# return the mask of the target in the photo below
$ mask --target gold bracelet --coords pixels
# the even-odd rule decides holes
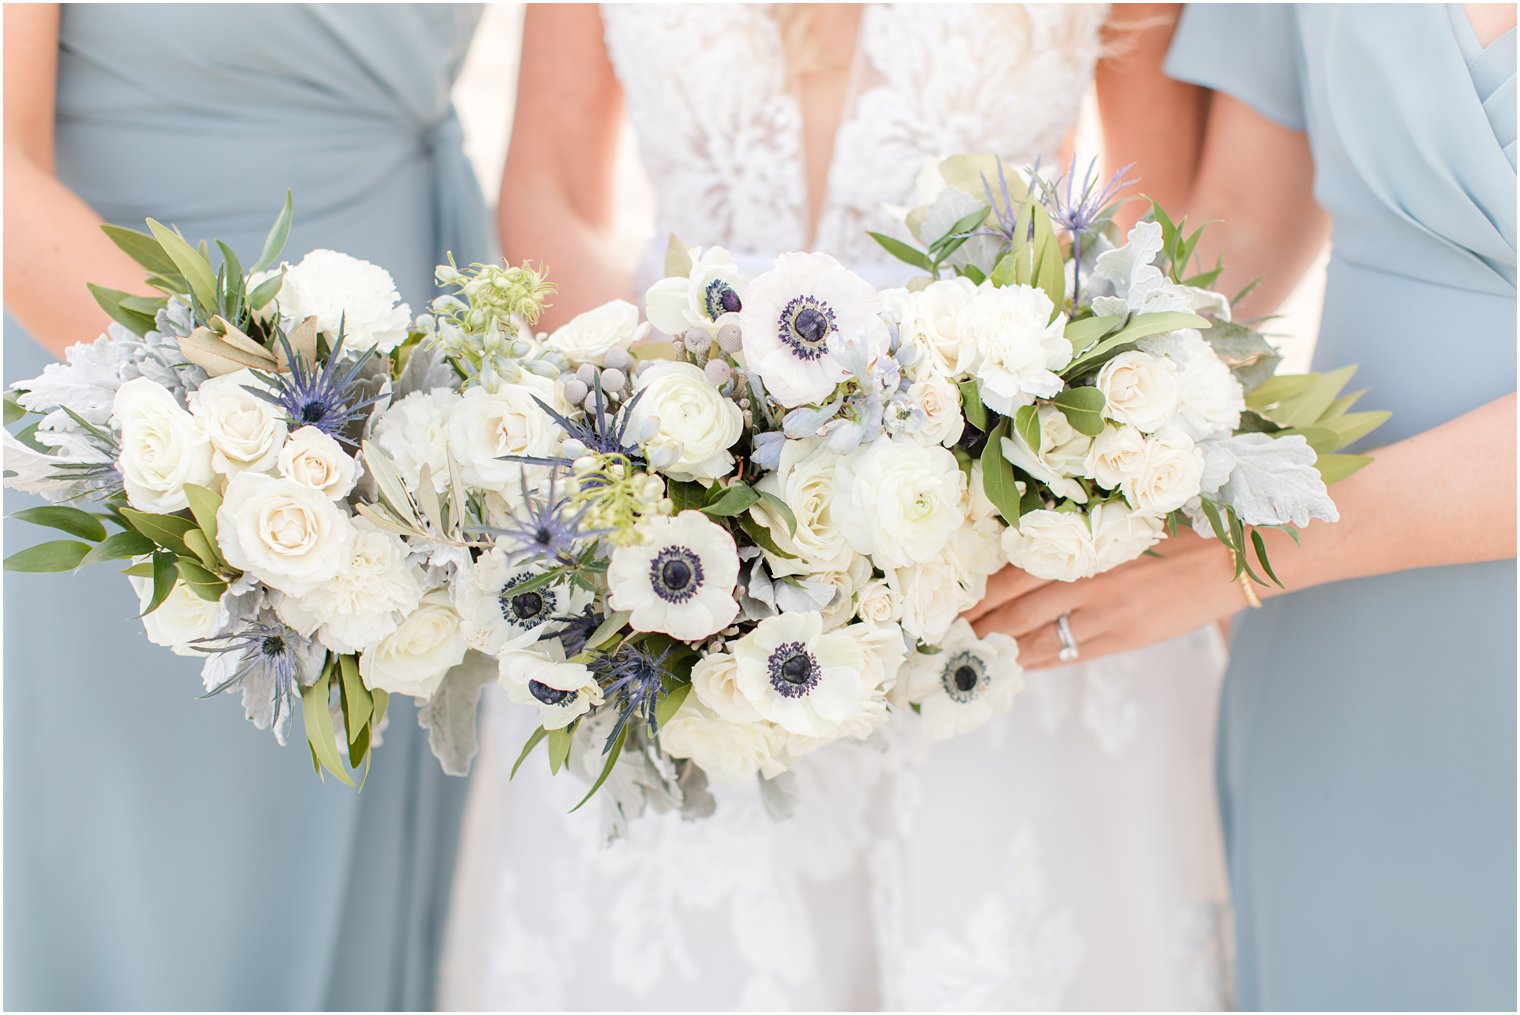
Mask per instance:
[[[1249,608],[1261,608],[1262,604],[1258,594],[1252,584],[1254,584],[1246,574],[1242,573],[1239,577],[1237,581],[1243,593]]]

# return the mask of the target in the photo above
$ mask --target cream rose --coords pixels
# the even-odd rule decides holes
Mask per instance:
[[[1200,493],[1204,464],[1204,454],[1181,428],[1169,427],[1158,432],[1146,440],[1139,471],[1121,485],[1124,495],[1135,508],[1151,514],[1164,515],[1183,506]]]
[[[737,683],[738,663],[732,654],[723,652],[706,655],[694,666],[691,677],[692,692],[701,703],[718,717],[732,723],[746,723],[759,721],[760,715],[744,696]]]
[[[632,411],[631,431],[639,436],[652,463],[659,463],[662,472],[677,480],[710,481],[728,475],[734,468],[734,458],[728,449],[742,436],[744,416],[738,406],[721,394],[699,367],[686,362],[663,362],[649,368],[635,380],[635,391],[642,393]]]
[[[1121,425],[1110,425],[1093,442],[1085,462],[1085,472],[1105,489],[1111,490],[1119,488],[1121,484],[1137,475],[1141,467],[1145,444],[1145,437],[1137,428]]]
[[[1177,412],[1179,404],[1179,388],[1177,368],[1171,361],[1139,350],[1131,350],[1111,359],[1099,372],[1095,383],[1106,400],[1105,415],[1118,422],[1130,424],[1148,434],[1165,426]]]
[[[960,569],[947,557],[941,557],[919,565],[889,570],[886,577],[889,587],[901,602],[900,620],[901,628],[914,638],[927,644],[936,644],[944,635],[960,612],[974,604],[962,586]]]
[[[929,376],[911,384],[906,393],[909,401],[922,417],[922,425],[912,436],[921,443],[929,445],[940,444],[946,447],[952,447],[963,435],[965,425],[959,389],[945,377]]]
[[[306,426],[295,431],[285,442],[279,453],[277,464],[280,475],[300,485],[317,491],[334,500],[342,500],[353,490],[359,471],[355,459],[345,452],[342,446],[336,439],[314,427]]]
[[[143,616],[142,621],[148,640],[155,645],[168,648],[176,655],[205,659],[205,654],[190,645],[192,641],[214,635],[217,626],[219,602],[204,600],[181,581],[175,585],[165,600],[156,610]],[[129,578],[138,596],[140,609],[146,609],[152,601],[153,583],[150,579],[134,576]]]
[[[1097,556],[1095,573],[1100,573],[1135,559],[1164,537],[1164,521],[1162,517],[1131,510],[1125,503],[1116,500],[1097,505],[1091,511],[1090,524]]]
[[[553,456],[562,437],[557,425],[537,402],[541,401],[561,412],[566,409],[556,381],[523,371],[518,381],[502,384],[494,393],[478,386],[467,389],[451,410],[446,426],[448,450],[458,465],[463,482],[474,488],[503,490],[520,484],[523,463],[503,460],[505,456]]]
[[[786,770],[784,755],[787,739],[773,724],[762,722],[737,723],[726,720],[700,703],[688,700],[677,713],[660,728],[660,746],[672,757],[690,759],[707,772],[729,781],[753,779],[757,774],[770,778]]]
[[[648,325],[641,325],[637,307],[624,300],[616,300],[584,312],[547,336],[547,344],[550,349],[563,355],[573,363],[585,363],[602,364],[606,355],[614,349],[626,349],[648,332]]]
[[[796,521],[795,533],[791,531],[782,517],[763,502],[753,509],[756,518],[766,525],[777,545],[794,558],[768,556],[771,573],[778,577],[845,569],[855,554],[835,518],[837,469],[840,458],[818,438],[785,441],[776,470],[765,475],[756,485],[757,490],[773,495],[790,508]]]
[[[158,513],[179,511],[189,507],[183,490],[186,484],[208,485],[213,482],[212,445],[197,419],[184,409],[166,388],[145,378],[135,378],[120,386],[113,403],[113,416],[120,430],[120,452],[118,466],[129,503],[139,510]]]
[[[1179,372],[1179,404],[1174,423],[1196,441],[1227,435],[1237,429],[1244,406],[1244,392],[1239,380],[1196,329],[1184,329],[1142,340],[1139,344],[1141,349],[1167,358],[1177,365]]]
[[[885,579],[872,579],[860,592],[857,598],[856,613],[862,622],[879,626],[896,625],[903,613],[903,598],[901,592]]]
[[[1002,536],[1004,549],[1012,565],[1038,578],[1056,581],[1073,581],[1096,574],[1097,554],[1086,518],[1081,513],[1049,510],[1035,510],[1020,517],[1018,528],[1007,528]]]
[[[877,566],[889,569],[935,559],[965,520],[966,478],[952,454],[945,448],[920,446],[907,438],[876,439],[840,461],[836,478],[838,493],[834,516],[847,541],[859,552],[869,555]]]
[[[459,615],[452,609],[446,591],[436,590],[427,595],[416,608],[406,615],[397,628],[375,646],[360,655],[359,666],[361,677],[366,687],[427,700],[434,694],[449,671],[463,661],[468,649],[461,632]]]
[[[200,422],[213,447],[212,465],[216,472],[229,477],[243,471],[270,471],[275,464],[288,431],[283,412],[274,404],[256,394],[252,389],[263,387],[250,369],[245,368],[206,381],[188,396],[190,411]]]
[[[334,578],[351,555],[356,530],[350,518],[322,493],[285,479],[247,471],[230,479],[218,517],[218,544],[226,561],[274,588],[292,595],[301,595]]]

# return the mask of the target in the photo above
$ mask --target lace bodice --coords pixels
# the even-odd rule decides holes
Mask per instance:
[[[802,139],[803,113],[795,92],[786,88],[787,58],[773,4],[618,5],[603,7],[606,40],[657,198],[657,248],[671,232],[690,243],[723,245],[736,255],[768,258],[784,250],[819,249],[864,268],[892,263],[864,231],[901,232],[888,208],[913,204],[918,175],[938,160],[964,151],[996,152],[1015,165],[1053,156],[1074,124],[1100,50],[1099,34],[1107,5],[869,4],[862,12],[850,88],[837,132],[815,237],[810,237]]]

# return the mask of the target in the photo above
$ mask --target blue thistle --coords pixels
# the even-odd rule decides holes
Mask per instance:
[[[537,403],[569,437],[586,448],[587,452],[607,455],[620,454],[637,463],[643,462],[635,449],[629,447],[628,430],[631,420],[631,411],[645,393],[637,392],[615,412],[610,411],[598,375],[594,380],[595,407],[585,420],[572,420],[535,397]],[[573,463],[570,458],[532,458],[521,456],[510,459],[530,464],[567,466]]]
[[[289,372],[272,375],[254,373],[270,390],[249,387],[245,389],[283,409],[291,429],[312,426],[352,447],[357,447],[357,442],[345,435],[344,431],[367,416],[367,409],[380,400],[381,395],[365,396],[357,389],[361,380],[360,373],[376,352],[372,347],[346,363],[340,362],[344,338],[341,324],[339,334],[326,363],[306,363],[304,357],[294,351],[283,333],[277,335],[289,364]]]
[[[542,495],[530,490],[525,469],[522,476],[522,501],[505,526],[483,526],[481,530],[491,536],[506,539],[512,554],[524,560],[556,565],[573,566],[578,562],[574,546],[581,541],[603,535],[605,530],[592,530],[581,528],[590,504],[576,505],[557,488],[559,473],[556,469],[550,472],[548,488]]]
[[[207,654],[239,653],[240,657],[237,668],[231,677],[200,697],[209,698],[240,685],[250,677],[267,677],[274,688],[274,711],[273,726],[278,729],[283,708],[287,706],[293,710],[297,687],[300,683],[302,654],[310,651],[310,643],[282,624],[261,622],[252,624],[235,633],[194,640],[189,644]]]
[[[588,664],[596,674],[606,696],[619,710],[619,716],[604,746],[604,753],[609,752],[622,734],[630,720],[637,716],[645,723],[651,736],[658,734],[657,706],[666,693],[664,681],[669,674],[665,664],[670,648],[656,656],[637,646],[624,644],[614,653],[601,655]]]
[[[553,634],[560,642],[567,656],[575,656],[585,650],[591,638],[607,619],[588,606],[579,613],[552,617],[551,621],[557,628]]]
[[[1064,195],[1060,179],[1051,185],[1038,177],[1042,201],[1054,224],[1067,230],[1072,235],[1074,268],[1073,306],[1080,302],[1081,245],[1083,237],[1099,228],[1111,213],[1111,205],[1120,191],[1138,181],[1123,179],[1135,163],[1126,164],[1100,188],[1098,184],[1096,159],[1089,163],[1080,188],[1076,186],[1075,155],[1064,178]]]

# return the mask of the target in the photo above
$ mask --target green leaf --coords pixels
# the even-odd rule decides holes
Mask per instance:
[[[11,517],[33,524],[54,528],[84,539],[96,542],[106,539],[106,529],[98,517],[80,509],[64,506],[47,506],[30,508],[14,513]]]
[[[619,758],[628,734],[629,727],[625,726],[610,750],[601,772],[587,793],[581,800],[569,813],[573,813],[578,810],[593,797],[610,776]]]
[[[150,560],[143,560],[123,569],[120,573],[125,576],[132,577],[151,578],[153,573],[153,566]]]
[[[111,319],[122,325],[135,335],[141,338],[155,328],[155,317],[132,310],[124,304],[132,295],[122,291],[110,289],[87,282],[86,286],[97,303]]]
[[[1355,364],[1323,374],[1286,375],[1274,377],[1265,382],[1248,396],[1247,403],[1249,407],[1284,427],[1314,426],[1330,409],[1356,370]]]
[[[355,785],[337,751],[336,736],[329,707],[332,668],[330,664],[323,676],[302,691],[303,721],[308,742],[315,757],[325,769],[349,786]]]
[[[692,690],[692,684],[688,682],[679,685],[669,690],[659,701],[656,706],[656,728],[663,728],[666,724],[678,711]]]
[[[193,248],[177,233],[149,217],[147,221],[149,229],[186,280],[193,298],[204,308],[208,310],[215,307],[216,279],[206,258]]]
[[[4,417],[3,422],[5,426],[9,426],[22,419],[26,414],[26,410],[18,403],[16,391],[6,391],[3,399],[4,411]]]
[[[540,725],[530,736],[521,751],[509,774],[509,781],[513,780],[518,771],[537,745],[547,737],[547,731]]]
[[[1257,529],[1252,528],[1250,532],[1251,539],[1258,560],[1268,577],[1280,588],[1286,588],[1274,572],[1269,561],[1263,538]]]
[[[712,502],[701,509],[706,514],[716,517],[731,517],[742,513],[761,500],[760,494],[746,483],[738,482],[728,488]]]
[[[910,265],[932,272],[935,266],[929,256],[906,243],[898,239],[876,232],[866,231],[868,235],[884,248],[887,252],[896,258]]]
[[[184,539],[187,547],[196,558],[208,569],[220,569],[222,562],[220,556],[216,548],[211,545],[201,530],[193,529],[186,533]]]
[[[267,237],[259,259],[249,269],[250,274],[257,273],[267,269],[274,264],[288,239],[293,215],[293,193],[287,189],[287,194],[281,210]]]
[[[204,600],[211,602],[218,602],[227,588],[227,583],[210,570],[188,559],[180,558],[174,563],[181,579],[191,591]]]
[[[1254,390],[1272,376],[1281,361],[1280,353],[1257,331],[1235,322],[1216,321],[1203,335],[1215,353],[1234,373],[1246,391]]]
[[[548,741],[549,759],[551,774],[557,774],[565,764],[569,756],[572,740],[572,732],[567,728],[548,731]]]
[[[1053,399],[1053,403],[1060,409],[1074,429],[1087,436],[1095,437],[1103,433],[1105,424],[1102,414],[1106,404],[1104,396],[1100,390],[1094,387],[1076,387],[1065,389]]]
[[[988,426],[988,417],[986,409],[981,400],[979,382],[974,379],[968,379],[959,383],[959,389],[961,394],[962,410],[967,422],[977,430],[985,432]]]
[[[631,615],[631,611],[615,611],[607,616],[604,620],[586,641],[585,645],[587,649],[594,650],[602,649],[611,639],[617,635],[626,624]]]
[[[187,484],[184,488],[190,511],[198,527],[212,547],[218,547],[218,526],[217,513],[222,503],[222,497],[208,488],[193,484]]]
[[[135,531],[128,530],[114,533],[91,549],[79,563],[80,567],[104,561],[138,557],[151,553],[155,548],[155,543]]]
[[[102,224],[101,229],[113,243],[143,268],[155,275],[170,276],[179,274],[179,269],[154,237],[136,230],[111,224]]]
[[[34,545],[5,558],[3,566],[5,571],[25,573],[56,573],[75,569],[91,549],[89,544],[72,540],[55,540]]]
[[[1068,366],[1061,374],[1065,379],[1075,377],[1100,365],[1105,358],[1139,339],[1185,328],[1208,329],[1211,325],[1205,318],[1189,313],[1169,311],[1136,315],[1122,328],[1105,338]]]
[[[356,657],[350,654],[345,654],[338,657],[341,693],[343,697],[346,731],[351,749],[357,744],[360,734],[368,728],[374,710],[372,697],[361,678]]]
[[[194,522],[176,515],[146,513],[128,508],[121,508],[121,514],[133,528],[159,545],[181,556],[192,556],[191,552],[184,541],[185,533],[197,527]]]
[[[675,513],[690,509],[699,510],[705,502],[707,491],[704,487],[697,483],[672,481],[667,484],[667,496],[672,500]]]
[[[1016,526],[1020,515],[1020,496],[1012,467],[1003,454],[1001,446],[1002,438],[1008,434],[1008,420],[1002,418],[989,435],[981,456],[983,488],[990,501],[1009,525]]]
[[[754,519],[752,515],[745,514],[738,517],[738,522],[741,528],[755,544],[768,553],[786,559],[795,559],[795,555],[784,550],[775,542],[774,538],[766,527]]]
[[[1115,315],[1091,317],[1071,322],[1065,328],[1064,335],[1076,354],[1081,354],[1123,323],[1123,318]]]
[[[155,552],[150,559],[151,567],[152,592],[149,603],[138,617],[147,616],[161,606],[171,592],[178,578],[177,558],[172,553]]]
[[[1228,548],[1234,549],[1228,532],[1214,503],[1206,498],[1202,498],[1200,504],[1201,508],[1205,515],[1217,539]]]
[[[255,287],[248,295],[248,305],[249,309],[256,312],[262,310],[278,295],[283,283],[284,275],[283,271],[265,280]]]
[[[794,513],[790,507],[778,497],[773,494],[761,491],[756,491],[759,495],[761,502],[778,515],[786,526],[789,534],[795,535],[797,527],[797,521]]]
[[[1345,414],[1331,418],[1320,419],[1319,425],[1333,430],[1337,436],[1337,444],[1327,451],[1336,451],[1353,444],[1379,427],[1393,415],[1386,411],[1366,411]]]
[[[986,274],[978,266],[968,263],[959,266],[958,271],[960,275],[969,279],[976,285],[980,285],[987,280]]]
[[[1036,404],[1030,404],[1017,410],[1014,417],[1014,430],[1027,446],[1036,454],[1040,451],[1042,442],[1042,432],[1038,417],[1038,408]]]
[[[965,235],[979,227],[991,213],[991,206],[982,206],[954,222],[944,234],[930,246],[931,253],[945,247],[957,239],[964,240]]]
[[[1327,485],[1336,483],[1349,477],[1373,462],[1373,456],[1362,454],[1319,454],[1315,463],[1323,480]]]
[[[1301,435],[1313,450],[1318,454],[1328,454],[1342,446],[1336,431],[1330,428],[1317,426],[1287,428],[1274,435],[1283,437],[1294,435]]]

